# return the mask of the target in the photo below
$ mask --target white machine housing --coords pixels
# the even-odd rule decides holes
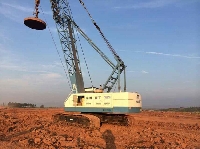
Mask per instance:
[[[139,93],[135,92],[112,92],[108,93],[83,93],[71,94],[68,99],[66,99],[64,103],[65,111],[72,112],[97,112],[114,113],[118,113],[122,114],[129,113],[138,113],[141,111],[142,105],[142,101],[141,96]]]

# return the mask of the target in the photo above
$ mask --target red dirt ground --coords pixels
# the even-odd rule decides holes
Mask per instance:
[[[28,149],[38,148],[45,149],[55,149],[59,148],[76,149],[115,149],[152,148],[158,149],[171,148],[181,149],[184,148],[191,148],[200,149],[200,113],[160,112],[153,111],[129,115],[134,120],[134,125],[130,126],[119,126],[103,124],[100,130],[90,130],[79,127],[66,125],[66,122],[53,122],[52,115],[59,112],[63,112],[63,109],[15,109],[9,108],[5,109],[1,108],[0,111],[0,148],[5,149]]]

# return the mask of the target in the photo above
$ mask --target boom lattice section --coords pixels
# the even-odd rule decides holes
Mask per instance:
[[[60,41],[64,55],[65,60],[67,67],[71,83],[75,93],[76,90],[78,93],[84,92],[84,86],[81,69],[78,54],[75,36],[73,26],[71,22],[71,13],[69,3],[65,0],[50,0],[51,4],[51,8],[53,12],[53,19],[55,20],[57,29],[59,35]]]

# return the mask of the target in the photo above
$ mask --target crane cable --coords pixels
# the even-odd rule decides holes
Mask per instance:
[[[46,23],[46,25],[50,34],[55,47],[58,55],[63,68],[66,76],[67,77],[67,81],[71,91],[72,89],[71,84],[70,84],[68,75],[66,74],[68,74],[65,68],[63,63],[58,49],[55,41],[52,33],[49,26],[48,27],[47,21],[45,17],[45,15],[41,6],[40,7],[40,8],[44,17],[44,19]]]
[[[84,2],[81,0],[79,0],[79,1],[84,8],[88,14],[90,18],[92,21],[92,22],[99,32],[102,37],[106,43],[108,47],[115,57],[117,57],[117,59],[121,62],[123,62],[116,52],[111,45],[104,35],[100,28],[94,20],[89,12],[85,6]]]
[[[79,42],[79,43],[81,50],[84,60],[86,66],[87,72],[89,76],[90,81],[93,88],[93,82],[90,74],[88,65],[86,61],[85,55],[82,47],[80,39],[78,35],[78,31],[76,30],[77,35]],[[73,17],[70,5],[69,6],[69,2],[67,2],[67,7],[68,5],[70,15],[72,19],[73,20],[74,20]]]

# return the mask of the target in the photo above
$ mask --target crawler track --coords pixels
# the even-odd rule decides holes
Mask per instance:
[[[132,119],[130,116],[123,114],[119,114],[103,113],[83,113],[86,115],[93,115],[99,118],[100,120],[100,125],[105,124],[103,123],[115,125],[126,126],[132,125],[134,121],[132,116]]]
[[[100,128],[102,124],[106,123],[107,124],[117,125],[124,126],[128,126],[133,125],[134,119],[128,116],[129,115],[121,114],[101,113],[87,113],[75,114],[63,113],[59,113],[52,116],[54,121],[56,122],[59,121],[65,121],[67,124],[75,126],[79,126],[92,129],[98,129]]]
[[[92,129],[96,129],[100,128],[100,119],[97,117],[92,115],[80,114],[71,114],[63,113],[60,113],[56,114],[52,116],[54,121],[63,121],[68,122],[66,123],[74,126],[79,126]]]

